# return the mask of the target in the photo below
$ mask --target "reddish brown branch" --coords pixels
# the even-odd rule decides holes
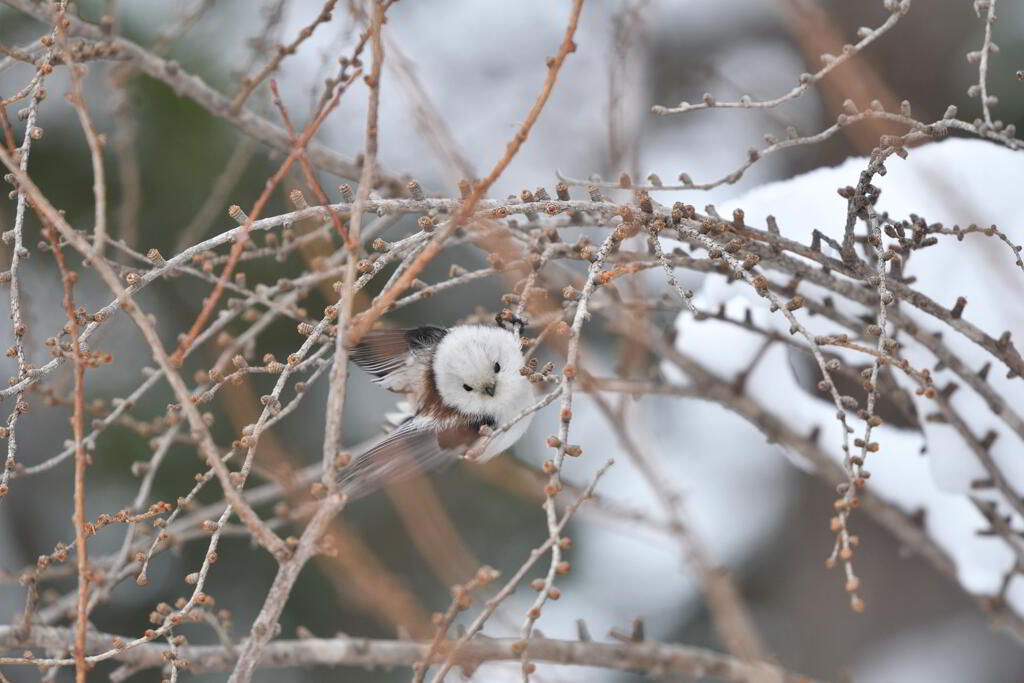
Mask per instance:
[[[330,202],[315,175],[312,165],[303,151],[298,158],[307,186],[314,194],[320,204],[325,207],[336,229],[349,250],[354,247],[350,242],[348,233],[337,214],[330,206]],[[293,146],[296,142],[296,132],[292,123],[287,109],[280,96],[276,81],[272,78],[269,83],[272,94],[273,102],[281,116]]]
[[[315,133],[331,111],[337,106],[342,94],[357,76],[360,72],[356,72],[337,90],[328,105],[321,110],[315,118],[295,141],[287,157],[276,172],[267,182],[263,191],[254,204],[244,223],[242,232],[235,241],[229,254],[229,258],[219,279],[212,292],[206,299],[198,317],[171,357],[171,362],[179,367],[186,353],[209,319],[224,289],[225,284],[233,272],[248,240],[253,221],[258,218],[273,192],[282,181],[296,160],[300,158]]]
[[[382,293],[368,310],[353,323],[348,339],[349,345],[355,345],[400,295],[411,285],[426,266],[441,250],[446,239],[471,216],[477,203],[504,171],[525,141],[547,102],[563,63],[569,54],[577,49],[573,39],[584,0],[574,0],[565,34],[556,56],[548,60],[548,73],[542,89],[524,121],[506,148],[506,152],[489,174],[474,187],[473,191],[444,229],[429,243],[391,288]]]
[[[76,683],[85,683],[89,666],[86,661],[86,632],[87,628],[89,575],[85,503],[85,480],[87,461],[84,438],[85,405],[84,390],[85,361],[81,349],[72,288],[78,275],[67,270],[60,246],[59,235],[55,228],[47,227],[45,233],[52,246],[63,288],[63,304],[68,320],[66,330],[70,338],[74,381],[72,426],[74,442],[74,478],[73,499],[74,509],[72,518],[76,539],[77,592],[74,651]],[[84,68],[75,64],[67,42],[65,4],[61,4],[55,13],[55,33],[71,71],[72,87],[68,99],[77,114],[90,151],[93,174],[93,191],[95,207],[95,221],[94,230],[97,252],[101,254],[106,234],[106,200],[105,177],[99,140],[85,104],[82,83]]]
[[[88,564],[86,538],[85,489],[85,478],[87,457],[84,446],[84,420],[85,416],[84,377],[85,366],[78,337],[78,326],[73,297],[73,286],[77,278],[76,274],[67,270],[56,230],[48,227],[44,232],[50,242],[63,285],[63,304],[68,320],[68,328],[74,365],[74,407],[72,419],[75,453],[74,498],[73,524],[75,529],[78,587],[74,652],[76,673],[76,683],[84,683],[89,666],[85,660],[88,595]]]

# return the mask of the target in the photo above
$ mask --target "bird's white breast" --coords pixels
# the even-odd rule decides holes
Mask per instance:
[[[500,434],[487,445],[479,459],[481,461],[485,461],[502,453],[516,443],[524,434],[533,418],[534,414],[530,415],[517,422],[507,431]],[[499,421],[498,427],[505,423]]]
[[[533,406],[536,400],[532,384],[524,377],[517,373],[508,379],[508,385],[499,403],[498,410],[494,417],[496,428],[500,428]],[[523,436],[535,414],[531,413],[511,426],[507,431],[500,434],[489,443],[481,457],[483,461],[499,454],[510,447]]]

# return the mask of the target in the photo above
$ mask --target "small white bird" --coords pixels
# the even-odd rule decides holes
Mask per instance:
[[[435,326],[371,331],[352,350],[349,357],[385,388],[408,396],[393,430],[383,440],[358,457],[342,474],[341,488],[351,499],[365,495],[418,472],[424,472],[455,462],[479,438],[481,427],[499,428],[535,403],[533,386],[520,371],[524,364],[518,336],[524,322],[516,318],[508,322],[499,317],[499,326],[459,325],[448,329]],[[522,437],[532,418],[532,413],[492,440],[478,458],[484,461],[504,451]]]

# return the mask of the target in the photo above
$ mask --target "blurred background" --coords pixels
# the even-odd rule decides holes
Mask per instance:
[[[831,125],[846,98],[894,107],[905,98],[921,120],[937,120],[951,103],[970,121],[979,105],[965,94],[978,72],[963,56],[981,45],[983,26],[968,0],[919,0],[893,30],[796,101],[771,110],[716,110],[655,117],[649,107],[699,100],[706,91],[720,99],[773,98],[793,88],[800,73],[819,69],[821,52],[838,53],[861,26],[877,27],[888,15],[881,3],[814,0],[587,2],[576,41],[540,122],[490,196],[555,185],[557,171],[573,178],[659,175],[667,184],[685,171],[698,183],[712,181],[739,167],[767,133],[783,136],[787,125],[811,135]],[[688,399],[642,400],[629,408],[630,427],[644,447],[657,451],[674,486],[682,491],[690,520],[717,560],[730,567],[773,654],[789,669],[834,681],[1024,681],[1024,652],[1008,637],[993,630],[960,588],[902,549],[864,514],[856,519],[865,552],[858,559],[867,612],[851,613],[838,573],[822,566],[834,540],[827,523],[834,495],[827,485],[795,468],[751,426],[716,406]],[[461,466],[353,504],[342,514],[349,571],[312,562],[296,586],[282,619],[282,638],[304,628],[317,635],[395,636],[394,613],[415,624],[448,607],[450,585],[467,580],[484,563],[510,574],[546,535],[536,469],[546,456],[542,440],[555,429],[554,413],[541,413],[510,456],[480,467]],[[379,163],[386,170],[416,178],[429,193],[456,197],[458,180],[487,174],[533,101],[564,30],[568,2],[402,1],[388,12]],[[107,146],[111,228],[143,252],[154,246],[166,255],[232,226],[227,205],[250,206],[282,158],[147,76],[118,77],[105,62],[94,62],[85,81],[89,110],[112,144]],[[652,638],[720,649],[696,587],[672,539],[583,509],[570,525],[572,573],[561,581],[563,598],[546,609],[538,628],[549,637],[574,638],[579,617],[598,639],[642,616]],[[319,0],[214,2],[166,54],[228,96],[268,59],[270,42],[289,41],[320,12]],[[69,460],[53,470],[14,481],[0,508],[0,568],[14,574],[71,537],[72,466]],[[89,156],[73,111],[61,98],[69,83],[61,67],[49,79],[39,121],[46,134],[33,148],[30,174],[76,228],[91,229],[93,208]],[[275,74],[293,120],[304,126],[327,78],[363,31],[344,4]],[[188,543],[155,559],[145,588],[127,580],[94,614],[95,627],[113,633],[141,633],[153,604],[188,594],[182,578],[201,563],[206,544]],[[869,122],[819,143],[761,159],[738,183],[676,197],[698,206],[734,199],[753,187],[869,152],[885,129]],[[207,590],[232,616],[234,637],[246,634],[273,576],[274,562],[243,539],[226,538]],[[124,508],[138,489],[129,464],[151,452],[140,430],[118,426],[103,432],[90,473],[89,516]],[[1024,90],[1013,74],[1024,65],[1024,4],[1000,2],[988,88],[1000,96],[996,117],[1024,125]],[[58,281],[48,255],[37,252],[38,222],[30,215],[23,274],[33,362],[45,362],[43,340],[64,325]],[[261,441],[260,461],[304,465],[318,463],[324,424],[325,380],[311,385],[301,407]],[[122,317],[107,324],[92,344],[115,355],[116,363],[89,374],[88,398],[111,400],[135,390],[149,355],[132,325]],[[405,308],[390,321],[397,325],[452,324],[476,310],[501,308],[502,282],[486,281]],[[192,321],[207,286],[181,277],[145,289],[139,304],[157,314],[167,347]],[[59,452],[68,436],[66,409],[36,406],[19,423],[20,461],[29,466]],[[117,4],[116,32],[146,46],[195,4],[123,0]],[[374,436],[394,399],[355,371],[351,377],[344,432],[350,445]],[[584,395],[575,424],[587,456],[568,465],[567,478],[581,485],[618,449],[614,437]],[[365,88],[353,87],[321,129],[318,141],[351,158],[360,153],[364,136]],[[259,413],[258,397],[270,384],[259,377],[223,392],[211,407],[222,444]],[[192,447],[172,446],[152,498],[173,501],[189,489],[200,465]],[[621,457],[599,487],[600,494],[658,514],[659,509],[641,477]],[[262,671],[263,681],[407,681],[407,670]],[[0,44],[21,47],[43,34],[43,25],[0,3]],[[301,343],[293,324],[282,320],[261,337],[255,351],[285,357]],[[484,630],[493,637],[517,632],[533,592],[523,589]],[[243,264],[250,284],[294,275],[305,265],[294,255],[281,263],[266,259]],[[539,681],[639,681],[628,674],[540,667]],[[487,255],[469,247],[446,252],[422,277],[429,282],[442,278],[452,263],[479,268]],[[0,623],[11,623],[23,607],[25,589],[9,580],[0,585]],[[588,334],[590,363],[612,371],[621,358],[596,328]],[[133,143],[140,178],[137,197],[124,186],[118,142]],[[17,91],[31,78],[31,67],[14,63],[0,71],[0,98]],[[141,421],[163,415],[171,392],[158,387],[132,413]],[[100,281],[86,276],[75,294],[92,311],[110,300]],[[416,111],[426,101],[440,114],[451,143],[438,143]],[[123,532],[111,529],[90,541],[90,553],[115,553]],[[219,203],[207,208],[210,195],[231,167],[243,169]],[[295,171],[264,214],[289,212],[285,190],[302,186]],[[264,85],[247,105],[276,122]],[[476,680],[518,680],[510,668],[486,666]],[[82,18],[98,22],[106,3],[75,2]],[[191,643],[216,643],[213,631],[197,624],[187,631]],[[59,395],[69,390],[70,373],[62,369],[46,382]],[[393,240],[416,229],[412,219],[395,224],[383,237]],[[12,225],[15,202],[0,201],[0,226]],[[211,350],[196,354],[185,375],[213,361]],[[10,680],[37,680],[38,673],[9,668]],[[320,176],[332,201],[340,179]],[[314,312],[327,302],[316,292],[305,305]],[[62,593],[72,585],[70,577],[47,585]],[[14,377],[17,366],[4,357],[0,369]],[[0,264],[9,262],[9,247],[0,243]],[[11,331],[0,327],[0,343],[7,348]],[[152,670],[131,680],[157,680]]]

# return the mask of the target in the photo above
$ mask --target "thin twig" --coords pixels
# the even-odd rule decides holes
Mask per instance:
[[[505,153],[486,178],[475,185],[471,194],[462,204],[456,214],[447,224],[428,244],[399,280],[376,300],[373,305],[354,322],[347,342],[351,346],[357,344],[376,321],[389,307],[413,282],[432,259],[440,252],[445,241],[455,230],[463,225],[472,214],[478,202],[508,166],[525,141],[543,109],[553,88],[559,72],[567,56],[576,49],[574,37],[578,21],[582,8],[583,0],[574,0],[565,34],[556,56],[549,60],[547,76],[541,91],[513,139],[507,146]]]
[[[85,364],[78,335],[78,326],[73,297],[73,286],[78,277],[66,268],[63,254],[58,244],[55,230],[47,229],[47,233],[53,247],[56,262],[63,286],[63,303],[68,320],[70,341],[74,363],[74,407],[72,421],[75,455],[73,524],[75,529],[78,585],[74,651],[77,683],[85,683],[88,667],[85,660],[89,574],[86,539],[85,486],[85,477],[88,460],[84,445],[85,389]]]
[[[289,45],[276,45],[276,53],[273,57],[256,76],[243,78],[243,86],[233,99],[230,106],[230,112],[234,115],[238,114],[249,95],[269,76],[278,68],[285,57],[295,54],[299,46],[303,42],[310,37],[319,25],[330,21],[337,0],[327,0],[313,21],[308,25],[302,28],[294,40]]]
[[[328,398],[326,404],[326,419],[322,456],[326,477],[331,462],[341,450],[343,413],[345,404],[349,348],[358,341],[352,339],[354,294],[357,266],[354,256],[354,249],[350,249],[350,256],[341,286],[339,327],[335,342],[334,364],[329,379]],[[378,147],[379,104],[380,84],[384,54],[381,34],[386,6],[379,0],[373,0],[372,23],[370,29],[370,39],[372,47],[372,68],[368,79],[369,93],[365,129],[364,161],[357,192],[350,219],[348,240],[351,245],[359,245],[365,204],[373,183]],[[337,482],[332,480],[324,483],[333,489]]]
[[[274,634],[276,624],[301,570],[316,551],[318,542],[330,520],[344,506],[344,496],[331,494],[320,506],[300,538],[293,555],[279,566],[277,574],[262,608],[253,625],[250,636],[241,649],[235,666],[229,679],[229,683],[248,683],[265,647]]]
[[[565,511],[557,525],[557,533],[549,536],[543,543],[531,552],[526,562],[513,574],[500,591],[486,603],[484,608],[474,621],[470,624],[465,633],[450,647],[441,667],[431,679],[432,683],[440,683],[455,664],[461,651],[482,628],[498,607],[515,589],[532,566],[550,549],[556,545],[556,538],[581,505],[591,497],[597,484],[608,469],[613,465],[615,461],[609,460],[596,472],[589,485]],[[520,638],[520,648],[517,654],[517,660],[522,654],[521,649],[523,642]]]
[[[978,90],[977,94],[980,99],[985,124],[990,128],[993,123],[991,115],[990,106],[995,103],[996,98],[988,94],[987,77],[989,56],[997,50],[992,40],[992,27],[995,22],[995,10],[996,0],[974,0],[975,13],[980,17],[983,9],[985,13],[984,20],[985,24],[983,45],[978,56],[979,70]]]
[[[861,52],[869,45],[893,28],[910,9],[911,0],[892,0],[885,4],[891,15],[878,27],[863,34],[859,42],[850,46],[839,56],[824,55],[825,67],[812,74],[806,73],[801,75],[799,84],[785,94],[773,99],[758,101],[746,96],[739,101],[731,102],[719,102],[709,94],[705,95],[701,103],[682,102],[675,107],[666,107],[659,105],[652,107],[652,113],[660,115],[686,112],[703,109],[718,108],[741,108],[745,109],[772,108],[799,97],[808,89],[844,63]]]
[[[305,152],[305,148],[327,116],[337,105],[342,94],[352,81],[351,79],[337,89],[331,101],[307,127],[297,139],[285,160],[266,184],[264,190],[257,199],[243,224],[241,233],[235,240],[227,263],[216,286],[206,299],[199,314],[171,357],[174,364],[180,365],[185,354],[200,332],[211,315],[223,291],[226,280],[230,277],[247,242],[252,223],[260,214],[276,188],[284,178],[294,162]]]
[[[534,639],[528,645],[535,660],[561,664],[582,665],[653,675],[676,674],[687,678],[708,676],[713,671],[712,680],[742,683],[749,680],[751,668],[739,660],[707,649],[649,641],[642,643],[604,643],[546,639]],[[308,638],[297,640],[283,640],[268,644],[259,665],[264,667],[338,666],[377,667],[413,666],[429,650],[429,644],[405,640],[385,640],[340,637],[333,639]],[[522,644],[518,639],[477,639],[461,648],[461,660],[472,663],[517,660]],[[234,656],[221,645],[189,646],[186,650],[193,671],[199,673],[225,671],[233,666]],[[167,646],[154,643],[120,653],[117,659],[140,670],[164,666]],[[60,649],[67,638],[67,629],[35,626],[30,634],[29,644],[35,647]],[[0,663],[61,666],[65,660],[46,658],[32,659],[8,658]],[[13,636],[10,627],[0,626],[0,646],[25,647],[24,643]],[[118,637],[112,634],[90,633],[90,645],[103,648]],[[813,679],[780,670],[787,683],[801,681],[813,683]],[[453,644],[449,641],[442,646],[446,649]]]

